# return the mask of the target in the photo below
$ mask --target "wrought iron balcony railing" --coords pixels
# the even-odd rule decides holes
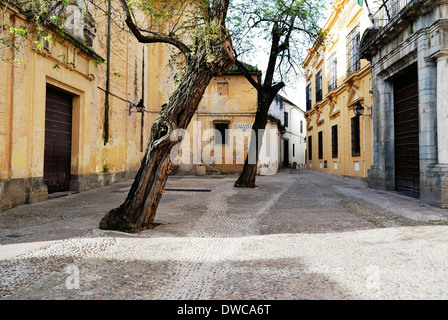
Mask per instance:
[[[418,0],[377,0],[372,2],[378,9],[371,17],[372,22],[375,28],[382,28],[386,26],[390,22],[404,9],[409,7]]]

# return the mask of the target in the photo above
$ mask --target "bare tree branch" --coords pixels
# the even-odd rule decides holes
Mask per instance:
[[[185,44],[181,41],[177,39],[172,36],[158,33],[154,33],[149,36],[143,35],[140,28],[138,28],[134,21],[132,17],[131,12],[127,3],[126,0],[120,0],[125,14],[125,21],[128,27],[133,34],[139,42],[144,43],[163,43],[170,44],[174,46],[178,49],[187,57],[191,52],[190,48]]]

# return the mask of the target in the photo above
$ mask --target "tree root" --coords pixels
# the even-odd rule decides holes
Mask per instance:
[[[112,230],[125,232],[130,233],[135,233],[136,226],[131,222],[129,220],[124,211],[120,208],[113,209],[106,214],[101,220],[99,224],[99,228],[103,230]]]
[[[250,182],[243,182],[238,180],[234,183],[234,187],[243,188],[254,188],[257,186],[254,183]]]
[[[142,226],[138,226],[130,222],[122,207],[113,209],[105,215],[101,220],[98,227],[102,230],[111,230],[124,232],[129,233],[138,233],[145,230],[153,229],[162,224],[158,223],[150,223],[146,225]]]

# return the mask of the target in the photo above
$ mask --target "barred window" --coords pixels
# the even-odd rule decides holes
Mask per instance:
[[[333,53],[328,60],[328,67],[327,65],[328,73],[327,77],[328,87],[328,92],[329,92],[337,88],[337,58],[336,53]]]
[[[338,125],[334,125],[333,127],[332,125],[332,157],[334,158],[338,158]]]
[[[320,70],[316,75],[315,81],[316,87],[316,103],[322,101],[322,71]]]
[[[359,27],[357,26],[351,31],[347,37],[347,76],[360,69],[360,54],[359,50],[360,42],[360,34]]]
[[[359,117],[355,117],[351,118],[351,138],[352,152],[352,156],[360,156],[361,147],[360,140],[360,124]]]
[[[308,84],[306,87],[306,111],[312,110],[311,109],[312,105],[311,94],[311,84]]]
[[[311,160],[312,160],[312,136],[308,136],[308,145],[307,143],[308,151],[308,159]]]
[[[318,157],[319,159],[323,159],[323,132],[321,131],[319,132],[318,133]]]

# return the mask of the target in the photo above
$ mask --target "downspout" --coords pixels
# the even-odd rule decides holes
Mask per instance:
[[[145,97],[145,46],[143,46],[142,66],[142,104],[144,107]],[[144,131],[144,109],[142,109],[141,116],[141,136],[140,151],[143,152]]]
[[[106,87],[105,105],[104,124],[104,131],[103,135],[104,141],[104,145],[108,144],[109,136],[109,106],[110,84],[110,75],[111,43],[111,0],[108,0],[108,22],[107,45],[107,64]]]

